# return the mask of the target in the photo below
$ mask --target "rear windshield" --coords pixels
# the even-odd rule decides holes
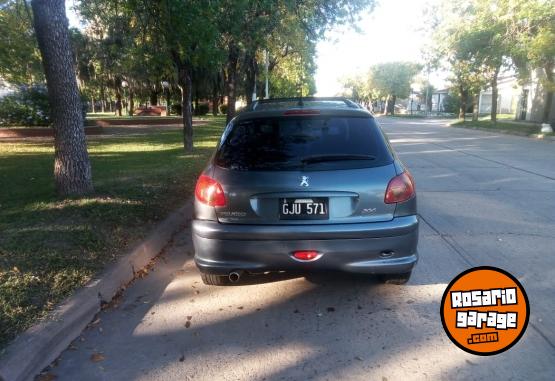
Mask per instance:
[[[314,170],[349,169],[382,166],[392,163],[393,159],[381,132],[372,118],[362,117],[298,117],[264,118],[240,121],[226,129],[215,158],[216,164],[222,167],[235,170]]]

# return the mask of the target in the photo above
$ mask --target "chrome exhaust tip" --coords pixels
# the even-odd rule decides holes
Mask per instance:
[[[242,273],[240,272],[232,271],[234,272],[230,272],[228,276],[230,282],[235,283],[239,281],[241,277]]]

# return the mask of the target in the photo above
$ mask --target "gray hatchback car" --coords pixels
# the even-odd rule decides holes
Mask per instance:
[[[239,281],[242,275],[281,271],[308,273],[323,270],[337,270],[346,272],[378,275],[386,282],[400,284],[407,282],[417,261],[418,223],[414,179],[398,158],[372,115],[355,103],[343,98],[292,98],[257,101],[231,121],[225,129],[215,153],[198,179],[195,191],[195,209],[192,231],[196,263],[206,284],[221,285]]]

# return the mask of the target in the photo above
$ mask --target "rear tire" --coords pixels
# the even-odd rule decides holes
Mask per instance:
[[[413,271],[408,271],[410,272],[395,274],[385,274],[381,276],[381,281],[386,284],[401,285],[406,284],[409,280],[411,276],[412,272]]]
[[[205,273],[201,273],[201,278],[204,284],[209,285],[220,286],[224,286],[232,284],[227,276],[223,276]]]

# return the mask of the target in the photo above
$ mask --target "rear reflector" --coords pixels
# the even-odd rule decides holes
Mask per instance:
[[[320,111],[319,110],[309,109],[299,109],[297,110],[291,110],[285,111],[283,115],[290,116],[301,115],[319,115],[320,113]]]
[[[201,175],[197,181],[195,192],[196,199],[200,202],[206,204],[210,206],[225,206],[226,202],[225,195],[222,186],[215,180],[210,177],[205,175]]]
[[[294,252],[293,253],[293,257],[299,260],[304,261],[309,261],[317,259],[320,255],[317,251],[296,251]]]
[[[391,179],[387,187],[385,195],[384,202],[387,204],[397,203],[406,201],[413,197],[415,193],[414,181],[411,174],[407,170],[401,174]]]

